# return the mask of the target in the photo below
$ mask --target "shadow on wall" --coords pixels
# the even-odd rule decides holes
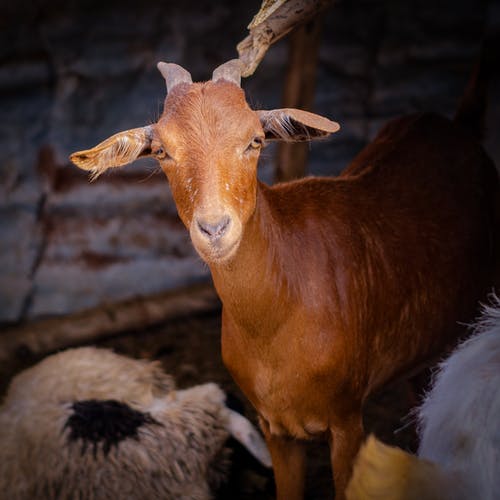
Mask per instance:
[[[107,175],[91,185],[84,174],[67,164],[68,153],[91,146],[117,131],[154,122],[160,114],[165,93],[163,78],[156,71],[156,61],[164,60],[183,64],[197,81],[209,78],[214,67],[236,55],[235,45],[246,35],[246,26],[260,6],[260,0],[187,1],[103,2],[74,0],[3,7],[0,52],[0,269],[0,324],[74,312],[102,304],[163,291],[210,279],[207,270],[192,248],[186,231],[177,217],[168,186],[155,164],[147,161]],[[315,109],[341,123],[342,130],[332,141],[311,145],[310,173],[336,175],[390,116],[427,108],[451,115],[478,53],[479,41],[488,25],[499,25],[496,2],[467,0],[436,3],[356,0],[335,3],[325,17],[317,84]],[[252,106],[266,108],[279,107],[288,49],[285,39],[271,48],[255,75],[242,83]],[[262,177],[272,178],[272,151],[267,150],[263,159]],[[500,113],[498,94],[492,104],[496,119]]]

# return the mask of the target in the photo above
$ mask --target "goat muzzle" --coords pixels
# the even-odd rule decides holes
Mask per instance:
[[[195,248],[205,262],[210,263],[222,262],[230,258],[236,251],[239,245],[242,234],[242,225],[240,220],[237,215],[231,212],[224,211],[217,214],[213,213],[205,213],[201,212],[194,214],[189,229],[192,242]]]
[[[230,216],[224,216],[218,220],[213,223],[203,219],[197,218],[196,223],[200,232],[208,239],[213,242],[221,238],[230,226],[231,220]]]

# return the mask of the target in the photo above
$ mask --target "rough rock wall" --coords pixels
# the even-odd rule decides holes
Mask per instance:
[[[209,78],[214,67],[235,55],[235,46],[246,34],[246,26],[260,5],[260,0],[185,0],[181,2],[146,0],[140,2],[56,1],[40,0],[36,2],[18,2],[0,8],[0,323],[73,312],[100,304],[178,287],[192,282],[209,279],[208,272],[191,247],[188,236],[177,216],[166,181],[153,162],[145,162],[105,175],[92,185],[84,174],[68,164],[68,153],[88,147],[117,131],[153,122],[160,114],[165,93],[163,80],[155,68],[158,60],[177,62],[190,70],[195,81]],[[330,141],[311,145],[310,172],[330,175],[338,173],[388,118],[407,111],[434,110],[451,115],[466,82],[485,30],[499,24],[498,1],[477,0],[401,1],[350,0],[336,3],[326,15],[319,61],[316,110],[340,122],[344,128]],[[279,107],[287,54],[286,39],[272,48],[254,76],[243,83],[253,107]],[[270,179],[273,151],[269,147],[263,157],[262,177]],[[500,116],[498,92],[490,107],[492,124]],[[498,159],[498,144],[493,140],[489,145]]]

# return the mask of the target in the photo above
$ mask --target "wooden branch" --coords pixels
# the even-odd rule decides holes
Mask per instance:
[[[94,309],[62,317],[40,320],[9,328],[0,333],[0,363],[16,355],[17,352],[27,349],[32,353],[38,355],[84,343],[94,342],[99,339],[126,331],[139,330],[168,320],[198,313],[220,309],[220,303],[212,285],[205,284],[171,292],[133,299],[107,306],[100,306]]]
[[[333,2],[333,0],[264,0],[260,10],[248,27],[250,34],[236,46],[243,65],[242,77],[247,77],[253,74],[270,46],[296,27],[308,22],[316,16]]]
[[[309,23],[300,27],[291,34],[289,41],[289,57],[283,97],[283,107],[290,108],[299,108],[305,110],[312,110],[314,102],[318,54],[323,23],[322,17],[318,17]],[[305,175],[309,148],[309,143],[279,143],[275,180],[279,182],[299,178]]]

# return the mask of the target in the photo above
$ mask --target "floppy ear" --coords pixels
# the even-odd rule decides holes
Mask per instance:
[[[338,123],[316,114],[297,109],[289,108],[269,110],[261,110],[257,111],[260,120],[266,136],[266,140],[279,140],[293,142],[307,141],[325,137],[339,130],[340,126]]]
[[[109,168],[122,166],[132,162],[138,158],[151,155],[152,125],[120,132],[110,137],[93,148],[87,150],[76,152],[70,155],[70,159],[77,167],[91,172],[91,180],[95,180],[100,175]]]

